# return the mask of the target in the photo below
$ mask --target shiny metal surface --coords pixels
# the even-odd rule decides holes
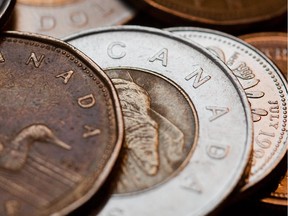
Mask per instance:
[[[245,42],[227,34],[212,30],[197,28],[190,28],[180,27],[176,28],[166,29],[172,32],[187,39],[189,41],[193,41],[203,45],[227,64],[231,69],[240,82],[245,91],[251,105],[252,114],[254,123],[254,146],[251,172],[247,183],[242,190],[244,191],[261,182],[277,165],[286,153],[287,145],[287,83],[279,70],[267,57]]]
[[[0,215],[27,215],[31,216],[58,215],[65,215],[81,205],[91,197],[101,186],[110,172],[117,158],[123,139],[123,121],[118,98],[115,89],[107,75],[92,61],[85,55],[68,44],[50,37],[16,32],[1,33],[0,42],[0,120],[2,124],[0,131]]]
[[[56,0],[52,1],[40,0],[36,1],[30,0],[18,0],[16,4],[12,23],[10,23],[9,29],[14,30],[33,32],[56,37],[61,38],[77,32],[83,30],[94,28],[102,26],[107,26],[123,24],[134,17],[135,11],[127,5],[122,0],[73,0]]]
[[[252,146],[252,126],[251,115],[247,99],[236,79],[232,76],[227,66],[204,49],[166,32],[151,28],[127,27],[114,27],[85,32],[64,39],[83,51],[101,66],[107,72],[114,82],[118,91],[124,113],[126,138],[130,135],[129,127],[135,122],[131,117],[131,109],[141,110],[142,115],[146,125],[160,125],[164,121],[172,127],[170,131],[158,131],[159,137],[164,136],[179,137],[182,131],[185,137],[193,135],[184,144],[186,153],[173,171],[164,176],[166,165],[161,167],[156,164],[162,163],[171,155],[173,157],[181,146],[181,142],[177,141],[174,145],[176,149],[171,151],[166,157],[157,152],[157,142],[146,143],[146,154],[140,155],[142,147],[135,144],[145,144],[138,140],[144,134],[135,135],[136,141],[124,144],[124,150],[131,150],[126,154],[128,165],[120,164],[120,180],[124,180],[120,186],[117,182],[114,194],[99,214],[103,216],[118,215],[132,216],[161,215],[169,216],[180,215],[206,215],[222,205],[224,201],[238,185],[247,166]],[[191,125],[184,125],[188,116],[192,116],[191,121],[195,129],[191,131]],[[140,176],[139,180],[134,189],[129,185]],[[191,108],[184,111],[183,106],[187,106],[178,99],[184,100]],[[157,130],[150,128],[151,134],[150,139],[154,137]],[[152,184],[150,179],[157,180],[159,172],[161,179]],[[137,171],[131,177],[131,168]],[[177,92],[182,96],[174,97]],[[166,144],[160,141],[159,146]],[[192,140],[196,136],[196,143]],[[138,93],[135,97],[136,88]]]

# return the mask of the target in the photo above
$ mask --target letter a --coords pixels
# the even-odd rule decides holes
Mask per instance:
[[[6,62],[5,61],[5,60],[3,55],[0,51],[0,63]]]
[[[64,79],[63,82],[65,84],[67,84],[72,76],[74,72],[75,71],[70,70],[72,71],[65,72],[56,76],[56,78],[63,78]]]
[[[162,62],[162,66],[165,66],[166,68],[168,61],[168,50],[165,48],[164,48],[158,52],[152,57],[148,60],[151,62],[155,62],[153,61],[158,60]]]
[[[212,117],[209,118],[210,123],[211,122],[215,120],[220,117],[229,112],[229,109],[226,107],[221,107],[211,106],[207,106],[206,109],[212,111],[213,114]]]

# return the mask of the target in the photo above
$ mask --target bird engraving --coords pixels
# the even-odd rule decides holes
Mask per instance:
[[[27,159],[31,145],[37,141],[56,145],[64,149],[68,150],[72,147],[65,143],[55,136],[51,129],[49,129],[46,125],[42,124],[33,124],[22,129],[16,136],[8,145],[3,145],[0,141],[0,168],[2,168],[15,171],[21,169],[24,165]]]

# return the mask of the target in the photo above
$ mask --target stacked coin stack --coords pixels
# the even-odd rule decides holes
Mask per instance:
[[[287,77],[287,1],[206,0],[141,0],[137,1],[105,0],[1,0],[0,5],[0,26],[2,30],[0,38],[0,116],[1,120],[0,137],[0,216],[58,216],[62,215],[79,216],[156,216],[252,215],[287,215],[288,200],[287,185],[287,142],[288,138],[287,115],[288,92]]]

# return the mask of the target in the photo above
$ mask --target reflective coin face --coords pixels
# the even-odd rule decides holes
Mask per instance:
[[[261,51],[276,64],[284,75],[287,81],[287,72],[288,74],[287,65],[287,60],[288,56],[287,47],[287,33],[268,32],[270,33],[258,33],[246,35],[241,36],[240,38],[254,46]],[[287,185],[288,171],[280,182],[276,190],[271,193],[270,196],[262,200],[263,202],[275,205],[288,206],[288,192]]]
[[[191,21],[196,21],[209,24],[224,25],[247,24],[260,21],[267,20],[285,13],[287,10],[287,0],[278,0],[274,1],[266,0],[256,0],[252,1],[248,0],[242,0],[238,1],[230,0],[220,0],[216,1],[212,0],[141,0],[143,1],[152,7],[165,12],[185,19]]]
[[[15,4],[16,0],[0,0],[0,28],[3,28],[5,23],[7,22],[10,17],[11,14]]]
[[[287,79],[288,75],[287,62],[288,57],[287,42],[287,33],[273,32],[265,33],[258,33],[246,35],[241,36],[240,38],[252,45],[261,51],[270,59],[274,62]]]
[[[26,31],[39,33],[56,37],[63,37],[82,30],[89,29],[101,26],[107,26],[123,24],[134,17],[135,11],[119,0],[51,0],[47,1],[41,0],[20,0],[16,3],[13,21],[9,28],[13,30]]]
[[[191,41],[194,41],[205,46],[209,50],[225,62],[231,69],[233,73],[238,79],[243,87],[250,102],[254,124],[254,144],[252,166],[248,181],[242,190],[245,190],[260,182],[276,167],[286,153],[287,145],[287,83],[281,73],[272,62],[259,52],[244,42],[233,37],[222,33],[210,30],[197,28],[177,28],[169,30]]]
[[[245,96],[224,64],[204,49],[163,31],[148,28],[127,27],[108,28],[72,36],[66,40],[86,53],[101,65],[111,78],[118,92],[123,111],[125,127],[125,141],[119,167],[118,179],[116,179],[114,194],[99,214],[104,216],[113,215],[153,215],[205,215],[211,212],[227,198],[239,182],[247,164],[251,148],[252,123],[248,103]]]
[[[79,206],[96,192],[109,173],[117,157],[122,140],[123,125],[119,102],[114,88],[105,73],[88,58],[65,43],[45,37],[28,34],[14,33],[2,33],[0,40],[0,72],[0,119],[2,123],[0,130],[0,215],[64,215]]]

